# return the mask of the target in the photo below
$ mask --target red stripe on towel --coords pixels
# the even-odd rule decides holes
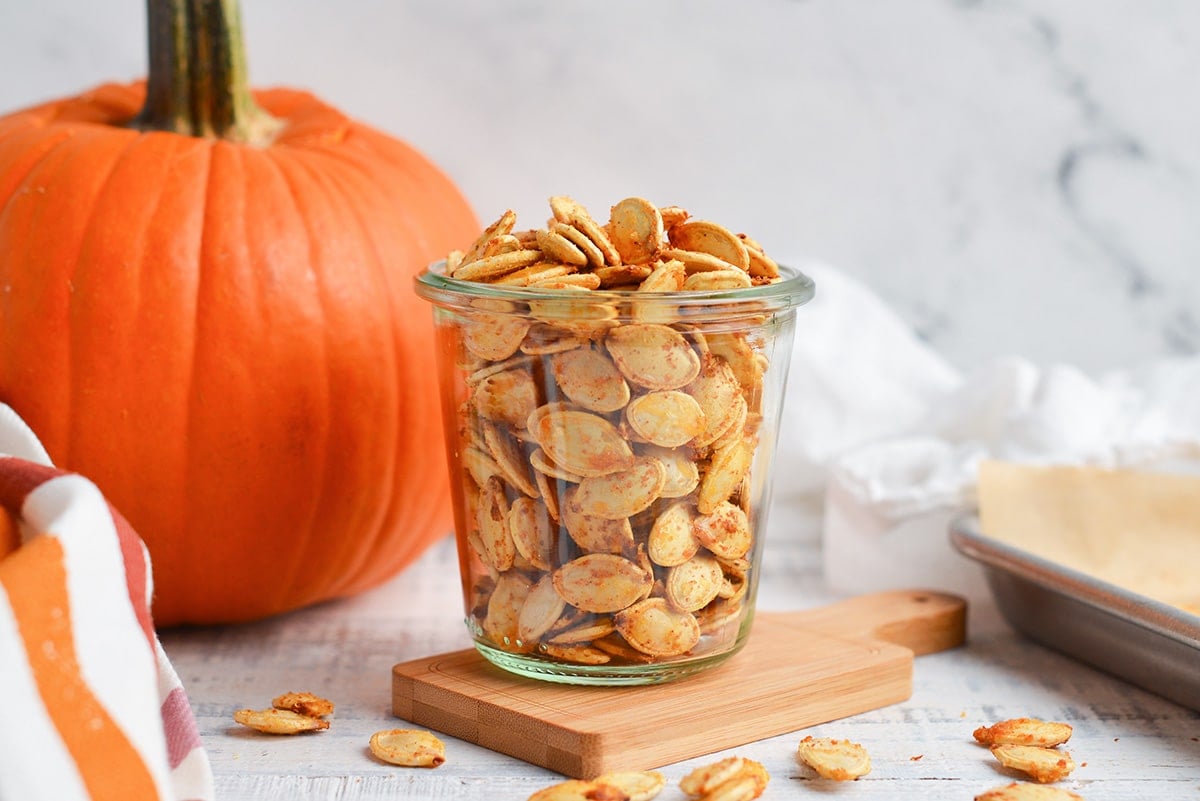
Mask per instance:
[[[130,599],[130,603],[152,652],[156,641],[146,593],[147,587],[147,570],[146,557],[140,539],[131,526],[111,504],[106,504],[115,527],[124,564],[126,584]]]
[[[173,770],[194,750],[201,747],[201,739],[184,690],[180,687],[172,690],[162,705],[161,711],[168,752],[169,767]]]

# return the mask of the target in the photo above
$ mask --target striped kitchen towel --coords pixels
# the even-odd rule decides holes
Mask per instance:
[[[82,476],[55,469],[35,436],[8,406],[0,407],[0,603],[0,801],[211,801],[214,796],[211,769],[184,691],[155,634],[149,611],[152,588],[149,554],[135,532],[92,483]]]

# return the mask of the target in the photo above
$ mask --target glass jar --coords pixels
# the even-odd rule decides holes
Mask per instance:
[[[800,272],[784,268],[777,283],[735,290],[663,292],[549,289],[500,286],[447,278],[440,262],[417,277],[417,294],[433,303],[441,390],[466,620],[480,654],[513,673],[552,681],[588,684],[645,684],[678,678],[721,662],[743,647],[751,628],[771,489],[771,468],[787,375],[796,308],[812,297],[814,284]]]

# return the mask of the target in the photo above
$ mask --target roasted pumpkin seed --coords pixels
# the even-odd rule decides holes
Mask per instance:
[[[527,559],[530,564],[539,570],[547,571],[552,569],[556,545],[556,528],[552,523],[547,508],[542,502],[525,497],[513,500],[508,513],[508,525],[516,552]]]
[[[663,249],[660,254],[660,258],[679,261],[684,264],[686,272],[690,275],[700,272],[729,270],[737,267],[716,256],[707,253],[672,247]]]
[[[610,239],[625,264],[642,264],[652,261],[660,249],[664,234],[664,228],[661,214],[656,206],[643,198],[631,197],[619,202],[610,209]]]
[[[547,512],[551,519],[556,523],[560,522],[561,516],[556,485],[554,479],[539,471],[535,470],[534,475],[536,485]]]
[[[577,483],[582,480],[582,476],[567,471],[557,465],[545,455],[544,451],[539,448],[533,450],[529,457],[529,462],[535,472],[535,478],[539,475],[549,476],[566,482]]]
[[[660,263],[643,281],[639,287],[639,291],[646,292],[674,292],[682,290],[687,277],[686,270],[682,262],[673,260]],[[639,320],[639,322],[668,322],[659,320]]]
[[[749,256],[742,241],[727,229],[715,223],[701,220],[693,220],[670,227],[669,239],[672,245],[688,251],[706,253],[714,256],[744,272],[749,271]]]
[[[668,230],[686,221],[690,216],[688,211],[680,207],[671,205],[673,206],[664,206],[659,209],[661,215],[664,223],[664,228]]]
[[[1084,801],[1083,797],[1075,793],[1062,788],[1033,784],[1013,782],[1007,785],[989,790],[974,797],[974,801]]]
[[[560,232],[546,229],[540,229],[535,233],[537,243],[542,252],[554,259],[569,264],[580,266],[586,265],[588,261],[587,255],[575,244]]]
[[[599,288],[601,284],[600,278],[593,273],[573,273],[559,276],[545,277],[530,282],[529,286],[538,289],[578,289],[591,290]]]
[[[639,565],[623,557],[611,554],[596,553],[584,555],[565,564],[554,573],[554,585],[560,595],[574,607],[595,613],[609,613],[624,609],[636,601],[652,579]]]
[[[466,384],[472,387],[477,385],[487,377],[508,370],[529,368],[533,360],[525,355],[514,355],[506,359],[494,362],[489,362],[480,359],[479,366],[472,370],[466,378]]]
[[[596,339],[601,337],[609,330],[619,325],[616,307],[592,302],[585,305],[569,298],[572,294],[591,291],[589,287],[565,284],[554,288],[556,294],[564,295],[563,299],[531,298],[528,302],[529,312],[533,318],[573,335],[586,339]]]
[[[470,475],[477,487],[483,487],[491,476],[500,476],[501,472],[499,466],[489,454],[473,446],[469,446],[464,450],[461,458],[464,470]]]
[[[649,392],[637,398],[626,407],[626,418],[633,430],[647,442],[667,448],[679,447],[703,433],[706,427],[705,415],[698,402],[691,395],[675,390]]]
[[[700,372],[700,358],[679,332],[667,326],[652,324],[629,324],[611,330],[606,338],[606,346],[618,368],[633,384],[653,390],[677,389],[690,383]]]
[[[762,278],[770,280],[777,280],[781,275],[779,265],[770,257],[763,252],[761,245],[745,236],[739,235],[746,247],[749,261],[749,274],[755,278]]]
[[[407,767],[421,767],[436,768],[445,762],[445,746],[441,740],[427,731],[404,729],[393,729],[375,732],[369,740],[369,748],[376,757],[391,764]]]
[[[604,256],[605,263],[612,265],[620,264],[620,255],[613,246],[605,230],[596,222],[582,205],[567,196],[550,197],[550,206],[555,219],[578,229],[592,241]]]
[[[626,519],[649,507],[660,495],[665,479],[665,472],[658,460],[648,457],[637,458],[629,468],[599,476],[582,478],[571,501],[572,510],[584,515],[614,520]]]
[[[529,415],[537,406],[537,390],[531,375],[526,370],[507,370],[486,377],[476,385],[473,398],[477,410],[482,417],[493,421],[506,423],[512,426],[521,427]]]
[[[664,467],[664,486],[660,493],[662,498],[679,498],[690,494],[699,484],[699,472],[695,461],[687,450],[666,448],[650,445],[642,445],[636,450],[639,454],[657,459]]]
[[[272,708],[287,710],[310,717],[324,717],[333,713],[334,709],[333,702],[309,692],[288,692],[275,697],[272,701]]]
[[[579,348],[556,355],[551,359],[551,367],[557,386],[570,400],[583,409],[604,413],[617,411],[625,407],[630,398],[629,386],[611,359],[599,351]]]
[[[728,425],[718,435],[711,445],[715,451],[726,447],[745,437],[749,418],[748,405],[742,396],[738,396],[734,402],[735,410],[729,421]]]
[[[461,264],[455,272],[455,279],[467,281],[485,281],[498,278],[542,260],[541,250],[527,249],[482,256],[478,259]]]
[[[592,272],[600,279],[601,287],[612,289],[618,288],[627,289],[634,289],[653,272],[653,267],[645,264],[632,265],[620,264],[622,265],[599,267]]]
[[[747,760],[737,756],[732,756],[707,765],[696,768],[680,780],[680,788],[687,794],[691,796],[702,796],[708,794],[718,786],[740,774],[746,767]]]
[[[557,353],[580,347],[584,344],[585,340],[563,331],[546,323],[539,322],[531,325],[520,347],[522,353],[528,355],[545,355]]]
[[[626,801],[627,796],[617,788],[596,782],[571,779],[542,789],[529,796],[528,801]]]
[[[510,273],[492,282],[496,285],[503,286],[538,286],[547,281],[565,279],[575,270],[574,266],[558,263],[540,261]]]
[[[548,643],[542,646],[541,651],[546,655],[560,660],[577,664],[596,665],[605,664],[611,661],[611,655],[599,649],[586,645],[571,645]]]
[[[610,635],[615,629],[610,617],[599,617],[588,622],[584,622],[559,631],[555,631],[548,641],[552,644],[561,645],[588,643]]]
[[[475,260],[482,256],[489,242],[495,238],[504,235],[511,234],[515,226],[517,215],[512,209],[506,209],[496,221],[486,227],[463,255],[461,261],[465,263]]]
[[[548,227],[548,230],[564,238],[576,247],[585,257],[585,263],[589,264],[594,267],[602,267],[605,262],[605,257],[597,245],[580,230],[566,223],[556,221]]]
[[[528,579],[517,571],[510,571],[500,574],[488,601],[487,612],[482,624],[484,632],[494,645],[504,650],[521,653],[532,650],[533,645],[522,642],[519,636],[519,618],[521,609],[532,588]]]
[[[632,467],[635,459],[632,449],[614,426],[603,418],[587,412],[570,410],[545,412],[537,416],[530,431],[532,437],[555,463],[569,471],[584,477],[600,476]]]
[[[703,634],[711,636],[719,635],[731,627],[735,629],[739,623],[743,612],[743,607],[740,599],[734,599],[728,600],[718,599],[694,614]]]
[[[747,517],[741,508],[723,500],[715,506],[712,512],[696,517],[693,522],[693,534],[702,545],[717,556],[726,559],[736,559],[744,556],[749,550],[752,543],[752,534]]]
[[[823,778],[839,781],[851,781],[870,773],[871,764],[868,752],[859,744],[844,739],[820,738],[807,736],[800,741],[797,753],[798,758],[813,769]]]
[[[671,567],[682,564],[692,558],[700,549],[700,542],[694,534],[693,521],[694,516],[690,502],[677,502],[666,508],[653,523],[647,542],[647,551],[650,558],[654,563],[666,567]]]
[[[1075,769],[1076,764],[1069,753],[1058,749],[1027,745],[1000,744],[991,746],[991,752],[1004,766],[1025,773],[1039,783],[1050,783],[1063,780]]]
[[[289,735],[328,729],[330,725],[328,721],[286,709],[271,708],[262,710],[244,709],[235,710],[233,717],[235,722],[266,734]]]
[[[537,497],[538,491],[529,474],[529,468],[520,447],[515,440],[494,424],[485,422],[483,426],[483,435],[488,451],[497,464],[506,483],[528,496]]]
[[[480,488],[476,514],[478,529],[482,551],[481,556],[487,565],[502,572],[512,568],[516,552],[508,521],[509,509],[502,482],[494,475]]]
[[[637,548],[629,519],[611,519],[583,514],[573,501],[578,489],[572,488],[565,491],[560,511],[562,522],[572,540],[586,553],[608,553],[628,556]]]
[[[522,643],[536,642],[556,623],[564,611],[566,603],[555,589],[551,574],[545,574],[531,589],[526,597],[519,613],[517,634]]]
[[[722,502],[728,499],[739,486],[749,470],[753,452],[748,442],[743,438],[721,448],[713,454],[707,471],[700,483],[697,499],[698,510],[703,514],[709,514]]]
[[[752,285],[751,278],[747,273],[737,269],[722,269],[709,271],[697,272],[689,275],[684,284],[684,291],[724,291],[748,288]]]
[[[630,771],[607,773],[597,777],[594,781],[614,786],[620,790],[628,797],[628,801],[649,801],[658,795],[665,786],[666,778],[660,771]]]
[[[605,636],[591,640],[591,646],[603,651],[611,656],[629,663],[652,663],[655,658],[629,646],[617,633],[613,632]]]
[[[473,354],[481,358],[493,361],[503,360],[517,352],[531,324],[528,320],[506,315],[476,314],[462,323],[463,344]]]
[[[696,436],[692,444],[699,447],[710,444],[731,425],[738,415],[739,401],[743,401],[740,386],[731,368],[722,358],[708,355],[704,360],[697,376],[687,387],[687,391],[696,401],[703,413],[705,422],[704,430]]]
[[[1049,722],[1034,718],[1015,718],[1002,721],[990,726],[977,728],[973,733],[974,739],[986,745],[1013,744],[1053,747],[1068,742],[1073,732],[1071,725],[1059,722]]]
[[[726,580],[720,564],[712,557],[698,554],[687,561],[670,569],[665,583],[666,599],[677,609],[689,612],[694,612],[702,608],[716,598]]]
[[[692,614],[672,609],[665,599],[652,597],[640,601],[635,604],[616,613],[613,618],[616,629],[631,646],[642,652],[653,656],[664,657],[676,656],[689,652],[699,641],[701,634],[698,623]]]

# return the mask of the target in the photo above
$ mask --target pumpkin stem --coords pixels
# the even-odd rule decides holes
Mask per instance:
[[[282,124],[256,104],[250,92],[238,0],[147,0],[149,72],[145,105],[129,126],[144,130],[169,131],[183,135],[221,139],[257,145],[267,145]]]

